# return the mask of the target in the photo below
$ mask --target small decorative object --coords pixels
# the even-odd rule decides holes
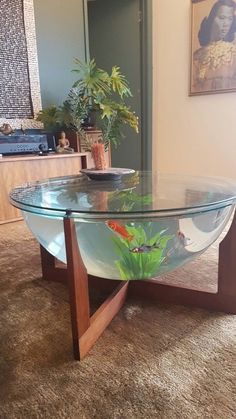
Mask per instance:
[[[105,148],[104,143],[94,142],[91,146],[91,155],[94,161],[95,167],[95,169],[99,170],[103,170],[107,168],[107,164],[105,156]]]
[[[215,2],[211,0],[192,0],[192,36],[191,42],[192,46],[191,61],[190,94],[191,95],[236,91],[236,47],[235,38],[236,16],[235,17],[236,3],[232,0],[216,0]]]
[[[57,147],[56,148],[56,152],[59,153],[73,153],[74,151],[74,149],[70,147],[70,145],[69,141],[66,137],[66,135],[64,131],[62,131],[59,139],[59,143]]]
[[[9,135],[13,133],[14,131],[10,124],[6,123],[4,123],[0,128],[0,132],[4,135]]]

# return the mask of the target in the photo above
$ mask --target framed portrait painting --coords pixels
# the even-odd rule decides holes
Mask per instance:
[[[190,82],[190,95],[221,93],[236,91],[236,39],[235,35],[236,31],[236,2],[233,0],[192,0],[191,11],[192,16],[191,23],[191,59]]]

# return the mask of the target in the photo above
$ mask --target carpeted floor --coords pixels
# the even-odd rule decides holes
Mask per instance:
[[[72,359],[69,310],[67,289],[63,285],[45,282],[41,278],[38,245],[22,222],[0,226],[0,259],[1,263],[0,288],[0,419],[32,419],[36,418],[51,419],[100,419],[120,418],[135,419],[157,418],[166,419],[193,419],[198,418],[227,419],[236,418],[236,316],[177,306],[158,304],[149,304],[139,301],[129,301],[112,322],[84,361],[78,363]],[[214,290],[217,272],[217,243],[200,258],[167,277],[168,281],[177,280]]]

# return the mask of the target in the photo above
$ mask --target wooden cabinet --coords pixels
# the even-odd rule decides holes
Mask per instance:
[[[0,159],[0,224],[15,221],[22,219],[21,212],[10,204],[9,199],[9,193],[14,187],[38,180],[55,177],[78,174],[81,168],[93,168],[93,161],[91,157],[91,153],[85,152],[76,152],[71,154],[52,154],[39,156],[37,155],[33,155],[2,157]],[[107,162],[110,167],[111,162],[110,154],[109,150],[106,154]]]
[[[41,179],[67,175],[78,174],[81,168],[91,167],[91,162],[89,158],[89,153],[75,153],[71,154],[36,156],[31,155],[19,157],[4,157],[0,158],[0,224],[7,222],[15,221],[22,219],[21,212],[12,206],[9,201],[9,192],[15,187],[30,182]]]

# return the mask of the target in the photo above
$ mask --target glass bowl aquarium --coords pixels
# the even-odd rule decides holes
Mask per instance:
[[[230,218],[234,209],[236,190],[234,183],[225,179],[188,176],[147,172],[135,172],[116,181],[103,181],[91,180],[85,175],[69,176],[44,180],[14,188],[10,195],[11,203],[22,211],[26,223],[40,244],[59,260],[66,263],[66,257],[63,221],[64,217],[70,217],[74,219],[80,252],[88,274],[108,279],[127,280],[140,280],[154,278],[177,268],[204,252],[220,235]]]

